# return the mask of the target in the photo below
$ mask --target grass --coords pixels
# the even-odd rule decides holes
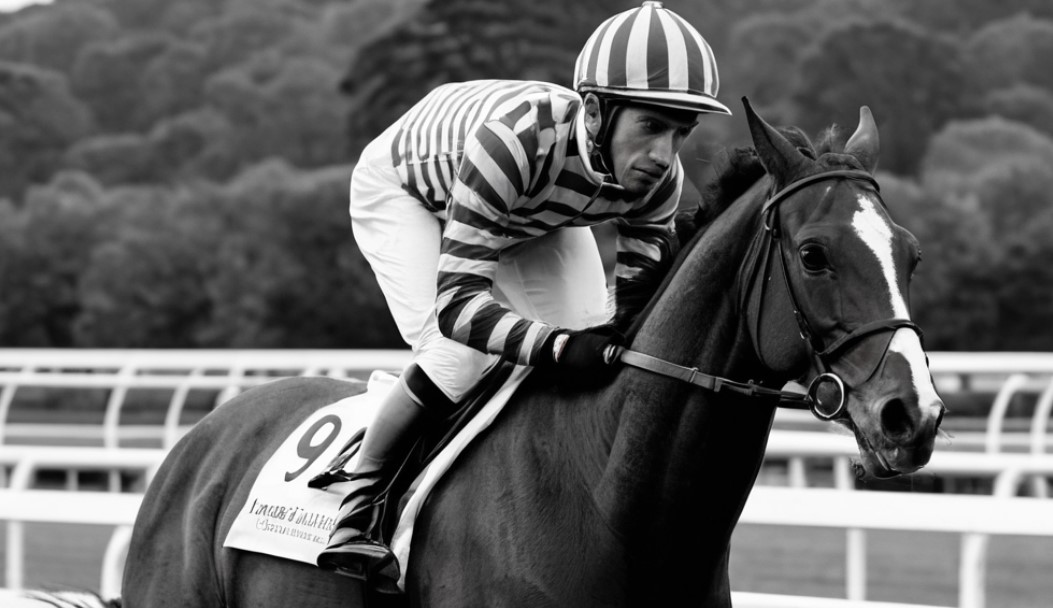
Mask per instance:
[[[733,541],[731,568],[732,586],[735,590],[829,597],[845,597],[845,536],[841,530],[743,525],[736,531]],[[958,605],[958,575],[960,544],[959,535],[940,533],[869,532],[867,536],[868,552],[868,600],[895,601],[948,606]],[[33,588],[67,588],[98,589],[102,557],[112,529],[104,526],[66,525],[28,525],[26,531],[26,586]],[[987,568],[987,605],[996,608],[1046,608],[1053,593],[1053,539],[993,537],[990,543]],[[0,526],[0,543],[6,542],[6,530]],[[0,561],[6,565],[6,557],[0,548]]]
[[[842,530],[742,525],[736,531],[733,540],[731,567],[732,587],[737,590],[828,597],[845,597],[845,534]],[[957,607],[959,588],[960,536],[956,534],[871,531],[867,533],[867,599]],[[987,557],[987,606],[994,608],[1047,608],[1053,594],[1053,538],[991,537]]]

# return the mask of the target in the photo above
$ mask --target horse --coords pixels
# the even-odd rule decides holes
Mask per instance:
[[[474,440],[424,503],[415,525],[404,595],[384,599],[395,607],[680,605],[685,598],[706,607],[730,607],[729,554],[731,535],[759,471],[778,404],[809,405],[818,416],[851,430],[860,448],[859,474],[875,479],[910,473],[927,464],[944,411],[929,371],[920,331],[909,319],[909,283],[920,254],[915,238],[889,218],[873,175],[879,152],[877,127],[868,109],[862,107],[857,128],[844,144],[816,147],[798,130],[775,130],[743,100],[755,151],[740,155],[714,189],[718,210],[706,209],[705,225],[680,251],[656,293],[628,332],[626,346],[608,353],[622,362],[604,382],[567,382],[537,371],[528,376],[489,430]],[[124,606],[360,606],[369,598],[357,580],[270,556],[222,548],[223,540],[266,458],[312,411],[363,390],[360,385],[327,378],[291,378],[250,389],[205,417],[171,450],[146,493],[130,543],[122,589]],[[807,395],[784,389],[795,378],[808,387]]]

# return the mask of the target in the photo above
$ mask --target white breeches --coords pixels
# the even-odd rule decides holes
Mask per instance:
[[[414,353],[413,360],[450,399],[456,402],[477,383],[497,358],[441,336],[434,310],[442,228],[439,220],[401,187],[398,175],[391,163],[390,147],[395,125],[367,146],[352,176],[350,196],[350,212],[355,240],[374,272],[399,331]],[[492,294],[496,300],[523,317],[561,327],[578,329],[603,323],[608,319],[605,272],[593,234],[589,228],[564,228],[502,251]]]

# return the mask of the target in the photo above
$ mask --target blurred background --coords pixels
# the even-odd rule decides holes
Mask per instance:
[[[40,489],[141,494],[152,468],[184,431],[241,389],[285,375],[363,376],[376,367],[398,369],[406,354],[371,272],[354,244],[346,211],[348,183],[360,149],[415,102],[440,83],[482,78],[540,79],[569,86],[575,57],[591,31],[609,15],[639,5],[638,0],[55,0],[47,4],[0,0],[0,491],[9,514],[0,534],[5,586],[77,585],[116,592],[120,569],[97,565],[102,553],[119,553],[124,528],[34,520],[32,493]],[[850,135],[864,103],[873,110],[882,136],[879,182],[893,217],[918,236],[924,254],[911,293],[915,319],[924,329],[934,375],[951,411],[933,461],[920,473],[885,484],[855,480],[847,471],[856,448],[850,439],[830,447],[826,424],[778,415],[758,484],[922,494],[1052,495],[1053,451],[1053,74],[1053,2],[1035,0],[670,0],[664,4],[694,23],[713,47],[720,67],[721,98],[737,115],[706,118],[680,154],[691,182],[681,206],[695,207],[712,159],[724,149],[749,144],[740,98],[747,95],[769,123],[798,126],[815,138],[835,124]],[[982,606],[985,586],[993,607],[1047,607],[1052,596],[1053,511],[1033,519],[1009,518],[1014,530],[994,539],[948,532],[870,532],[868,550],[859,531],[810,527],[742,525],[736,532],[732,569],[736,590]],[[944,531],[943,515],[971,518],[965,502],[950,509],[906,509],[903,521],[925,520]],[[84,512],[72,507],[66,514],[75,523]]]
[[[590,32],[608,15],[638,5],[635,1],[587,0],[553,3],[519,0],[61,0],[0,15],[0,347],[230,348],[365,348],[402,346],[369,270],[355,247],[346,215],[347,180],[362,146],[439,83],[480,78],[538,79],[570,85],[573,61]],[[872,107],[882,135],[881,184],[896,220],[919,236],[925,257],[914,282],[913,307],[931,350],[1048,350],[1053,341],[1053,85],[1053,4],[1042,0],[708,0],[665,3],[697,26],[713,47],[720,66],[722,99],[737,116],[707,118],[681,155],[695,184],[704,185],[706,163],[719,149],[748,143],[739,97],[745,95],[775,124],[798,125],[814,137],[833,123],[854,130],[860,104]],[[698,194],[691,189],[682,204],[695,205]]]

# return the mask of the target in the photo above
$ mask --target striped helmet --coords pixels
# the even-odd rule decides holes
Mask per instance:
[[[731,114],[730,110],[716,99],[719,86],[717,66],[711,49],[695,28],[678,15],[662,6],[662,2],[646,1],[641,7],[620,13],[606,20],[591,36],[577,59],[574,76],[575,90],[582,94],[592,92],[602,96],[698,112]]]

